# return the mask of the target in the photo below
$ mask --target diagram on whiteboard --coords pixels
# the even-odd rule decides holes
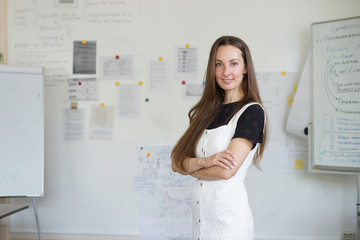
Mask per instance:
[[[360,124],[360,117],[339,117],[326,114],[323,119],[323,125],[324,129],[323,132],[323,138],[319,142],[317,146],[317,150],[320,154],[319,155],[319,161],[324,161],[327,159],[334,159],[335,164],[348,165],[360,165],[360,138],[359,134]]]
[[[360,114],[360,68],[359,61],[356,59],[352,60],[344,60],[338,61],[328,66],[327,70],[324,77],[324,84],[326,93],[330,103],[335,110],[341,113]],[[344,56],[349,56],[347,55],[341,55]]]
[[[360,18],[351,18],[342,20],[319,23],[313,25],[313,94],[314,104],[313,109],[314,155],[314,165],[329,168],[337,168],[341,170],[360,170],[360,63],[360,46],[359,42],[360,30]]]
[[[140,240],[157,240],[180,239],[182,240],[191,239],[191,212],[190,208],[191,196],[191,191],[193,184],[194,178],[173,173],[171,169],[171,159],[170,157],[172,146],[168,145],[158,145],[154,146],[144,146],[139,148],[137,162],[138,167],[137,174],[135,178],[135,185],[138,193]]]

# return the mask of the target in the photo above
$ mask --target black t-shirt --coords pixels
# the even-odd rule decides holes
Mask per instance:
[[[254,147],[258,143],[262,143],[263,139],[264,118],[264,110],[257,103],[248,107],[241,115],[238,120],[237,125],[234,136],[231,138],[244,138],[249,140],[254,143]],[[243,107],[246,103],[238,102],[235,102],[227,104],[222,104],[214,120],[207,129],[213,129],[228,124],[234,114],[236,109],[238,109],[240,103]]]

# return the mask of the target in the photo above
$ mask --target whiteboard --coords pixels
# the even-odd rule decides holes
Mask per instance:
[[[360,171],[360,58],[360,17],[356,17],[312,24],[312,42],[313,46],[312,50],[313,58],[313,99],[320,99],[320,101],[313,101],[313,153],[312,162],[314,167],[332,170]]]
[[[28,67],[9,65],[0,65],[0,159],[0,196],[41,196],[44,192],[44,124],[43,101],[43,85],[42,68],[38,67]]]

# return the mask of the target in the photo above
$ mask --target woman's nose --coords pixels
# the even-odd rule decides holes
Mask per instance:
[[[224,66],[223,76],[224,75],[225,76],[229,76],[231,72],[229,66]]]

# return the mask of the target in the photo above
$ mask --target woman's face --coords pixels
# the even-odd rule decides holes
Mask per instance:
[[[237,100],[240,100],[242,96],[242,92],[241,85],[243,78],[244,74],[247,72],[242,55],[242,53],[240,49],[231,45],[227,45],[225,46],[220,46],[216,52],[215,69],[215,75],[217,84],[225,91],[225,94],[230,94],[235,97],[241,97]]]

